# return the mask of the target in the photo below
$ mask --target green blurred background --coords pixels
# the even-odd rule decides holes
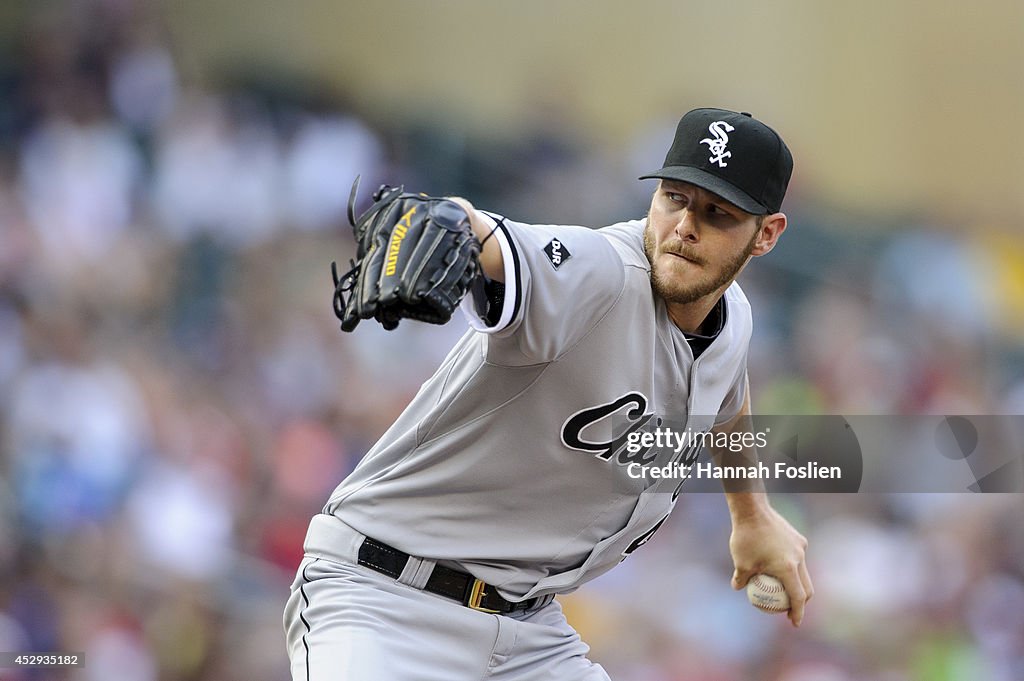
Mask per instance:
[[[634,178],[660,165],[680,114],[699,105],[752,111],[784,135],[797,161],[786,209],[792,225],[773,254],[754,262],[741,279],[756,316],[750,363],[754,408],[759,414],[1024,414],[1024,5],[1018,2],[472,2],[468,0],[336,2],[82,0],[21,2],[0,2],[0,651],[85,651],[88,667],[72,671],[0,669],[2,680],[74,679],[283,681],[288,675],[280,616],[309,518],[415,393],[467,326],[460,318],[443,328],[407,323],[391,334],[368,325],[342,336],[331,313],[329,263],[353,254],[343,210],[356,172],[368,188],[385,181],[432,193],[457,193],[515,219],[600,226],[643,215],[654,185]],[[1024,507],[1020,494],[779,495],[774,502],[811,540],[809,562],[818,592],[800,631],[755,610],[729,588],[728,515],[716,495],[684,495],[664,530],[615,571],[563,600],[571,619],[616,681],[1024,680]]]

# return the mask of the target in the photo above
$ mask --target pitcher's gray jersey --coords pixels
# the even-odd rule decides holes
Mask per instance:
[[[649,420],[652,414],[667,415],[699,433],[738,414],[745,396],[747,351],[751,330],[750,308],[736,283],[725,292],[725,322],[720,334],[696,361],[682,332],[669,319],[664,302],[653,293],[643,243],[644,221],[623,222],[597,231],[581,227],[528,225],[502,220],[495,233],[503,252],[506,287],[501,319],[490,329],[478,318],[398,419],[334,493],[325,509],[358,531],[408,553],[449,563],[495,586],[510,600],[570,591],[617,564],[650,536],[674,505],[679,480],[631,479],[626,468],[633,459],[620,435],[623,426]]]

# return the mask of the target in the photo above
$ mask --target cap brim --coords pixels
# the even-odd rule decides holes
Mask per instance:
[[[691,183],[717,195],[746,212],[758,215],[769,213],[768,208],[755,200],[746,193],[719,177],[699,168],[688,166],[670,166],[639,177],[639,179],[668,179]]]

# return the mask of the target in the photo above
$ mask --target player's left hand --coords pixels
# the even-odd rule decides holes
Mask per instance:
[[[352,331],[364,319],[376,319],[387,330],[393,330],[402,319],[412,319],[435,324],[447,323],[461,300],[477,280],[480,273],[479,259],[481,244],[473,232],[470,217],[463,206],[451,200],[404,192],[402,187],[382,187],[374,196],[374,204],[356,220],[354,207],[358,177],[350,194],[349,215],[357,245],[356,259],[347,273],[339,276],[333,262],[334,307],[343,331]]]
[[[774,576],[782,582],[789,597],[791,606],[787,615],[794,626],[799,626],[803,620],[805,605],[815,593],[806,563],[807,539],[798,532],[776,511],[766,504],[757,512],[734,520],[729,545],[735,569],[732,581],[733,589],[743,589],[755,574],[766,574]]]

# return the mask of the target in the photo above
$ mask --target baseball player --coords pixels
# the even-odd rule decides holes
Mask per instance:
[[[691,432],[733,433],[750,413],[746,360],[752,324],[749,305],[735,279],[750,259],[770,252],[788,225],[780,209],[792,168],[791,154],[779,135],[749,114],[701,108],[683,115],[662,168],[642,177],[659,179],[647,217],[595,230],[572,226],[527,225],[477,210],[458,198],[482,247],[478,259],[487,282],[461,301],[471,326],[432,377],[311,522],[284,618],[294,680],[589,680],[609,678],[567,622],[556,599],[615,566],[654,535],[686,485],[679,479],[640,479],[627,473],[630,463],[661,467],[679,456],[678,452],[628,449],[627,434],[663,415],[684,422]],[[805,561],[806,540],[769,506],[766,496],[755,488],[725,490],[732,522],[733,587],[742,588],[755,573],[781,578],[792,602],[789,619],[799,626],[813,589]]]

